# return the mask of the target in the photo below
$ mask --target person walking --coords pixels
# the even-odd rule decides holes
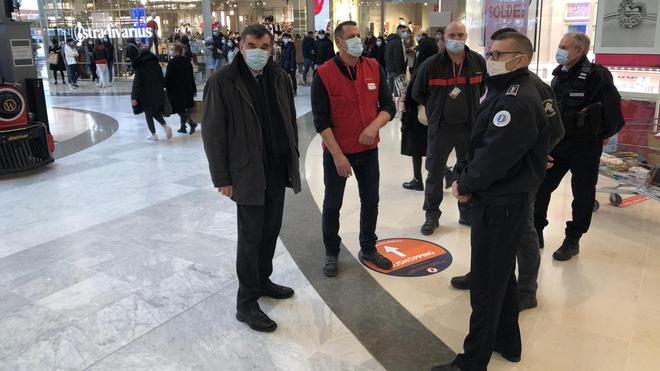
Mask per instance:
[[[395,105],[399,111],[399,99],[404,92],[400,91],[394,82],[401,76],[405,77],[407,70],[407,59],[404,39],[407,39],[408,29],[403,23],[397,27],[397,32],[388,36],[387,41],[385,55],[387,78],[388,85],[390,89],[390,93],[395,97]]]
[[[452,22],[447,26],[445,34],[446,42],[445,50],[428,59],[419,66],[412,92],[414,100],[424,106],[428,120],[428,143],[426,165],[428,172],[425,188],[425,199],[423,207],[426,216],[420,232],[424,235],[431,235],[438,227],[441,214],[440,206],[443,200],[443,184],[449,154],[455,149],[458,162],[465,160],[474,121],[481,97],[485,92],[486,63],[481,55],[469,49],[465,44],[468,36],[464,25],[459,22]],[[458,223],[470,225],[469,203],[458,203],[460,215]]]
[[[302,86],[309,86],[307,77],[308,77],[309,70],[314,68],[315,48],[314,31],[309,31],[303,40],[303,52],[304,68],[302,74],[303,79]]]
[[[464,341],[463,350],[451,364],[433,367],[431,371],[486,371],[493,352],[497,352],[510,362],[520,362],[522,349],[515,272],[516,254],[521,242],[520,235],[524,234],[531,207],[531,200],[544,178],[549,137],[549,125],[540,95],[529,74],[527,66],[533,55],[533,45],[526,36],[516,32],[502,34],[493,42],[488,53],[488,93],[477,113],[469,147],[469,155],[455,167],[455,180],[452,185],[452,194],[462,203],[472,200],[473,207],[473,220],[471,234],[471,266],[473,283],[470,288],[471,315],[468,334]],[[452,35],[451,24],[446,33]]]
[[[325,190],[322,215],[322,230],[326,256],[322,271],[328,278],[338,275],[338,257],[340,252],[339,219],[347,179],[355,172],[360,198],[360,259],[374,264],[381,269],[392,269],[392,262],[376,250],[380,174],[378,154],[379,130],[392,120],[395,114],[395,108],[387,85],[384,71],[374,59],[362,57],[363,47],[357,22],[347,21],[339,24],[334,31],[335,42],[339,49],[339,55],[317,68],[311,90],[312,109],[316,131],[321,135],[323,142],[323,162]]]
[[[298,34],[296,34],[294,39],[295,51],[295,56],[297,67],[297,73],[302,75],[304,66],[303,43],[303,41],[301,36],[298,32]]]
[[[135,38],[130,38],[129,37],[128,42],[126,49],[126,58],[128,63],[129,75],[133,75],[132,63],[136,60],[139,53],[139,49],[136,42]]]
[[[165,79],[157,57],[147,48],[140,50],[138,57],[133,63],[133,68],[135,72],[131,95],[132,104],[135,114],[144,113],[149,130],[151,134],[148,140],[153,141],[158,141],[158,137],[155,130],[154,119],[161,125],[168,140],[172,137],[172,129],[168,126],[163,117],[166,102],[165,87]]]
[[[226,56],[227,54],[227,63],[229,64],[233,63],[233,62],[235,58],[240,52],[239,47],[234,39],[231,39],[227,41]]]
[[[414,99],[410,93],[404,97],[404,106],[405,110],[402,114],[401,123],[401,154],[412,157],[413,169],[413,180],[402,184],[404,189],[420,191],[424,190],[424,184],[422,176],[422,162],[427,153],[428,129],[428,122],[420,122],[419,117],[419,104]],[[438,53],[439,50],[435,39],[431,38],[426,38],[420,40],[412,76],[409,85],[414,85],[416,77],[416,71],[420,64],[430,57]],[[425,112],[423,112],[423,119],[425,119]]]
[[[95,44],[94,54],[94,58],[95,64],[97,68],[97,72],[99,80],[98,87],[103,88],[109,87],[108,76],[108,70],[107,66],[108,60],[108,53],[103,43],[100,39],[96,39]]]
[[[274,40],[273,35],[261,24],[247,26],[241,33],[240,52],[231,64],[210,78],[204,88],[204,127],[202,131],[203,142],[213,184],[222,195],[236,202],[238,226],[237,257],[236,267],[239,284],[237,295],[237,320],[246,324],[255,331],[271,332],[276,330],[278,324],[262,311],[258,301],[260,297],[270,297],[276,299],[287,299],[294,295],[294,289],[273,283],[270,278],[273,271],[273,259],[282,223],[286,187],[291,187],[295,193],[301,192],[296,114],[292,89],[288,73],[270,59]]]
[[[377,38],[376,39],[375,44],[369,53],[369,57],[377,60],[381,67],[383,67],[386,71],[386,61],[385,57],[386,47],[384,38],[382,36]]]
[[[67,73],[69,85],[73,90],[78,88],[77,82],[78,76],[78,63],[77,59],[79,55],[78,50],[74,42],[73,38],[67,38],[65,47],[64,48],[65,58],[66,56]]]
[[[106,49],[107,55],[107,61],[108,87],[111,87],[113,79],[114,73],[115,52],[115,48],[108,35],[105,35],[103,39],[103,44]]]
[[[297,68],[296,59],[296,52],[294,43],[292,42],[289,34],[284,32],[281,45],[281,52],[280,65],[284,71],[285,71],[289,74],[292,84],[293,88],[294,96],[297,95],[297,79],[296,72]]]
[[[62,47],[59,42],[58,38],[52,38],[52,44],[49,48],[49,60],[57,58],[56,63],[49,63],[49,69],[53,72],[54,80],[54,84],[56,85],[58,84],[57,73],[59,72],[61,76],[62,82],[64,85],[65,83],[64,71],[66,68],[64,60],[62,56]],[[51,56],[55,55],[55,57]]]
[[[166,83],[167,95],[172,108],[172,113],[178,114],[180,118],[180,128],[177,132],[184,134],[187,133],[186,123],[190,125],[190,135],[194,134],[197,124],[190,119],[189,111],[194,107],[194,98],[196,94],[196,85],[193,72],[192,64],[185,55],[185,50],[182,44],[176,43],[171,46],[169,51],[171,59],[168,64],[165,77]]]
[[[318,30],[318,39],[315,46],[315,68],[319,67],[327,61],[332,59],[335,55],[333,43],[327,36],[325,30]]]

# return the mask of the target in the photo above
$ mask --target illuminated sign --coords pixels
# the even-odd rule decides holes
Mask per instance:
[[[153,31],[148,28],[117,28],[113,26],[108,26],[104,28],[87,28],[79,24],[73,28],[73,35],[76,40],[81,41],[89,38],[100,39],[107,35],[111,38],[149,38],[153,36]]]

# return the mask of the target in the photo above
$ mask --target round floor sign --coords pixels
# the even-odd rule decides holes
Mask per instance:
[[[393,268],[389,271],[378,268],[373,263],[362,260],[363,264],[372,270],[388,275],[404,277],[419,277],[434,274],[443,271],[451,265],[452,261],[452,256],[446,249],[439,245],[423,240],[404,238],[397,239],[388,239],[378,241],[376,245],[377,250],[384,256],[391,260],[393,264]]]

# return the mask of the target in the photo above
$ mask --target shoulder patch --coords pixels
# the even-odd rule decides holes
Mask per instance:
[[[543,101],[543,105],[545,113],[546,113],[547,117],[552,117],[556,115],[556,113],[554,109],[553,101],[552,99],[548,99]]]
[[[493,119],[493,124],[497,127],[504,127],[508,125],[510,123],[511,119],[511,115],[509,111],[503,110],[496,113]]]
[[[506,93],[507,96],[517,96],[520,86],[519,84],[515,84],[510,86]]]

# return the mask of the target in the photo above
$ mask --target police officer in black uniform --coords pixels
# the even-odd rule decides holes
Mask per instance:
[[[553,72],[554,77],[552,84],[565,128],[565,137],[550,153],[554,166],[549,170],[536,196],[534,215],[534,222],[539,238],[539,244],[543,247],[543,228],[548,225],[547,212],[551,194],[558,186],[569,169],[572,175],[571,186],[573,195],[572,212],[572,221],[567,222],[564,241],[561,246],[553,255],[554,260],[567,261],[579,253],[579,241],[582,235],[588,231],[593,211],[600,158],[604,141],[618,132],[624,125],[620,102],[621,98],[613,82],[612,75],[605,67],[589,62],[586,56],[589,50],[590,40],[584,33],[573,32],[565,35],[561,41],[557,53],[558,66]]]
[[[485,371],[493,351],[499,352],[505,359],[515,362],[520,361],[521,349],[515,269],[516,253],[521,243],[520,236],[525,232],[531,207],[531,197],[541,183],[545,172],[548,143],[548,122],[540,96],[529,74],[527,66],[533,55],[533,47],[528,38],[520,33],[509,32],[501,35],[494,41],[487,56],[488,94],[479,109],[472,134],[467,161],[457,164],[452,191],[460,202],[472,201],[471,266],[472,283],[470,289],[472,312],[469,332],[464,343],[464,350],[451,364],[433,367],[433,370]]]
[[[517,254],[518,268],[518,299],[520,311],[535,308],[537,304],[536,294],[538,287],[538,276],[540,265],[540,259],[539,242],[534,224],[533,207],[528,215],[528,224],[524,232],[521,236],[521,245]],[[543,107],[549,121],[549,150],[555,147],[564,136],[564,128],[555,99],[553,89],[531,71],[528,76],[533,82],[543,102]],[[457,289],[466,290],[470,288],[471,274],[469,273],[463,276],[453,277],[450,284]],[[512,28],[503,28],[493,33],[490,40],[495,40],[501,35],[508,32],[518,32]],[[532,197],[532,203],[535,197],[535,193]]]

